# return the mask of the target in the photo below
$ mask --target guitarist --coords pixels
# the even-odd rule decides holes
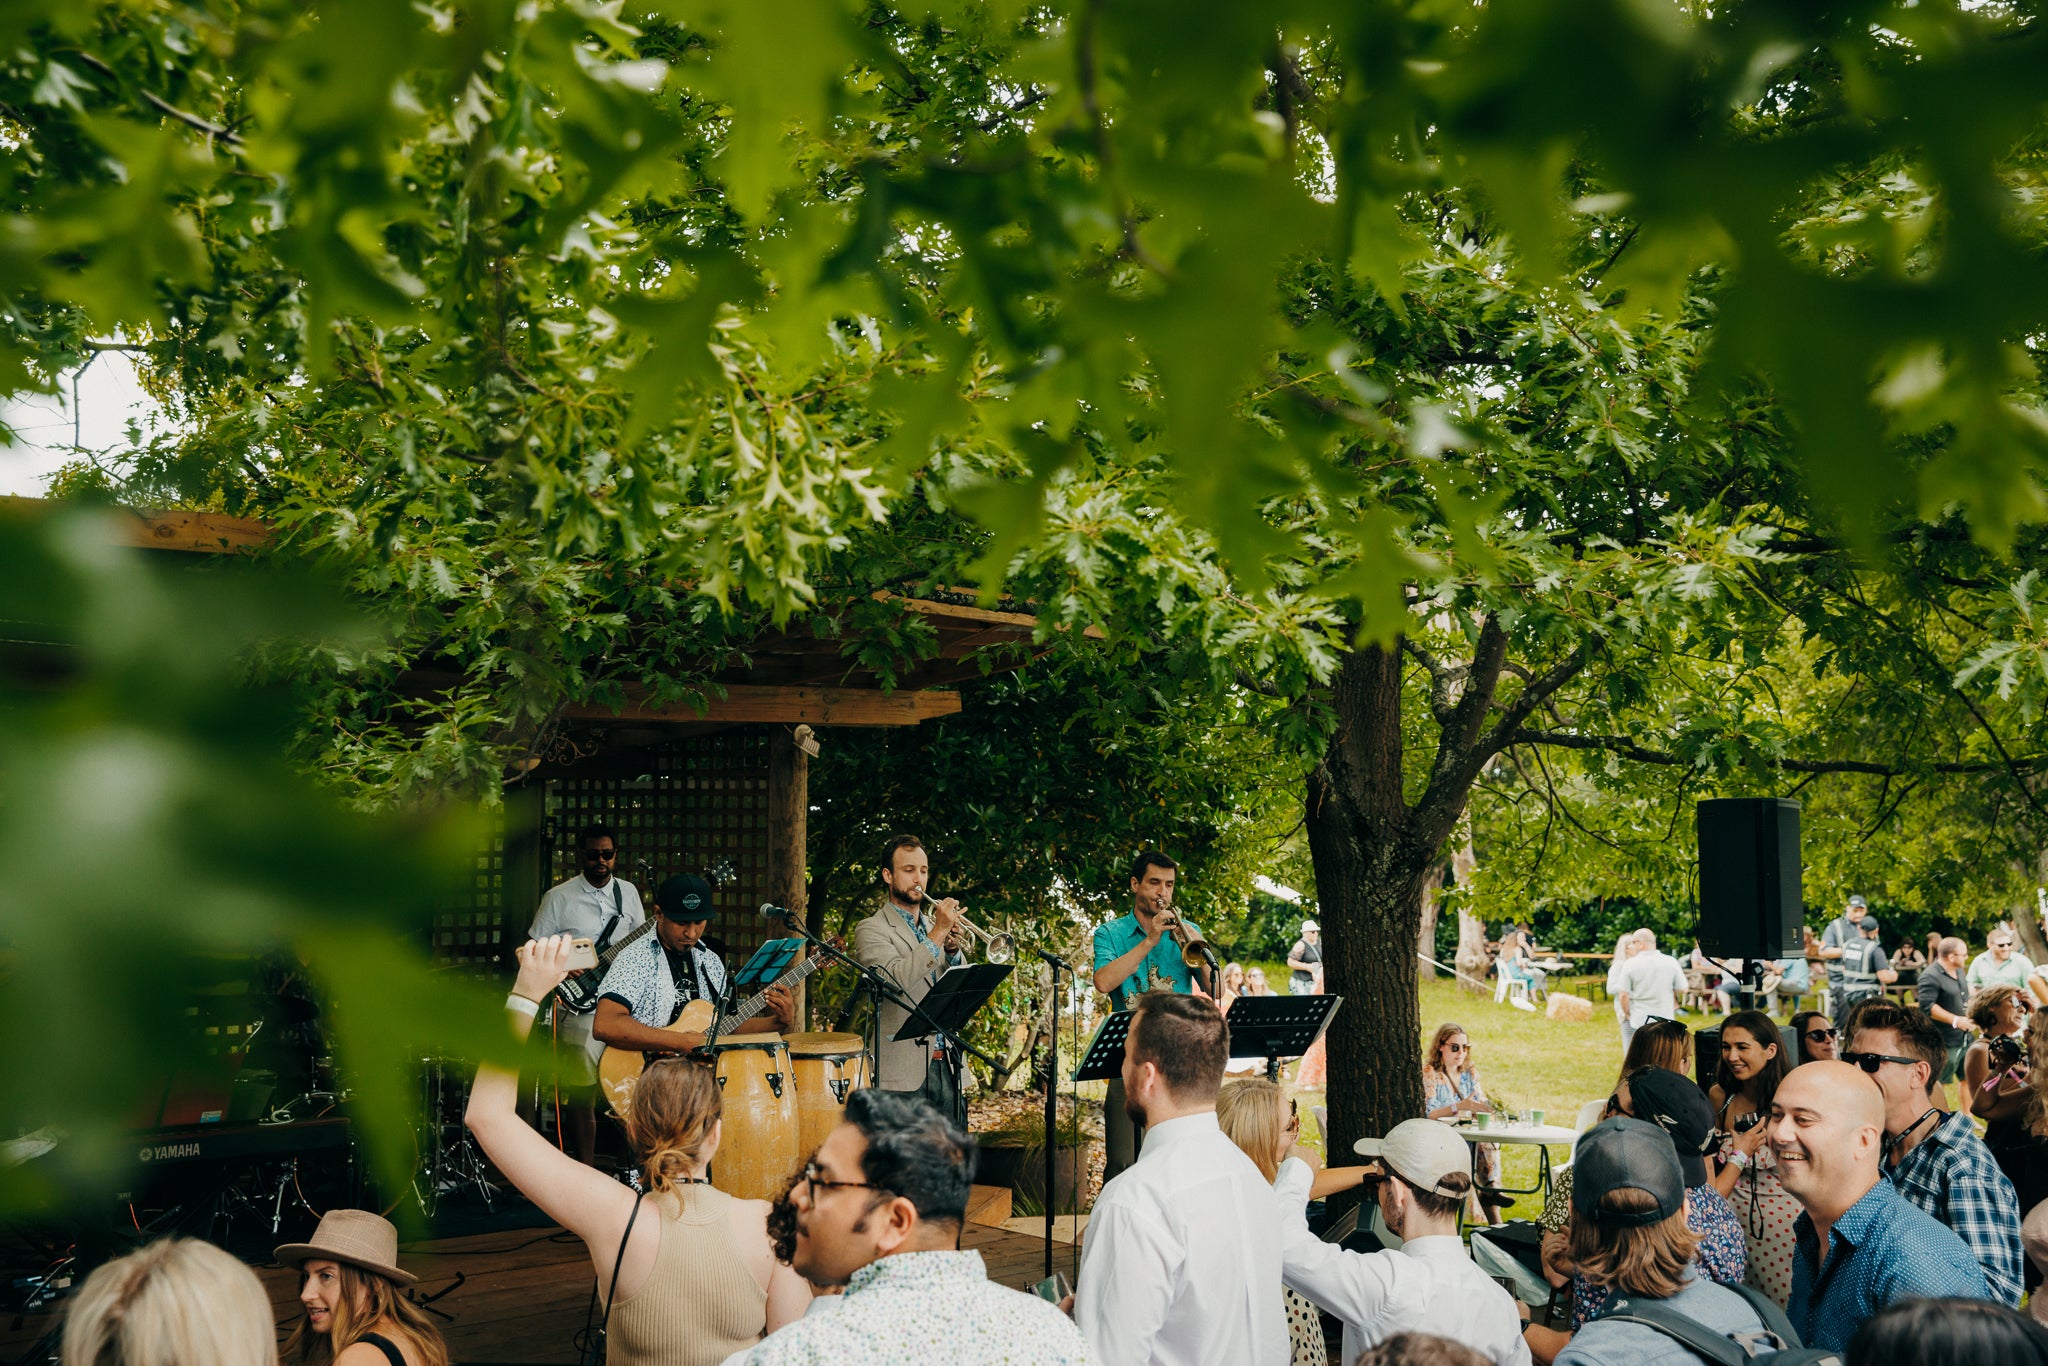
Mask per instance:
[[[672,1032],[666,1030],[693,1000],[720,1001],[727,981],[727,966],[702,940],[713,912],[711,887],[702,877],[680,873],[664,880],[656,891],[654,933],[628,946],[614,959],[604,979],[594,1018],[594,1037],[610,1047],[653,1053],[683,1052],[704,1045],[704,1034]],[[788,1031],[794,1019],[794,997],[786,988],[776,987],[766,992],[766,1013],[737,1026],[737,1034]]]
[[[584,828],[578,842],[581,874],[550,888],[542,897],[529,936],[536,941],[561,933],[593,939],[599,952],[637,928],[646,919],[638,889],[629,881],[615,876],[619,848],[613,830],[600,822]],[[592,1016],[558,1005],[555,1012],[559,1074],[568,1087],[561,1099],[563,1124],[577,1157],[587,1165],[594,1163],[596,1142],[596,1050],[592,1045]]]

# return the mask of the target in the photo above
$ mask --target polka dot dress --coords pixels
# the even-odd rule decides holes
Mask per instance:
[[[1782,1186],[1775,1171],[1775,1157],[1767,1143],[1757,1153],[1750,1168],[1742,1172],[1728,1198],[1741,1224],[1749,1258],[1743,1282],[1784,1306],[1788,1303],[1791,1287],[1795,1244],[1794,1223],[1802,1207]],[[1735,1146],[1732,1137],[1724,1139],[1719,1155],[1724,1164]]]
[[[1285,1300],[1291,1348],[1291,1366],[1327,1366],[1327,1350],[1318,1312],[1313,1304],[1304,1297],[1290,1289],[1283,1289]]]

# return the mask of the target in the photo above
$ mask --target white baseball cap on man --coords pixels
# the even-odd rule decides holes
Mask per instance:
[[[1383,1138],[1359,1139],[1353,1146],[1358,1155],[1379,1160],[1388,1170],[1420,1189],[1445,1196],[1462,1196],[1469,1193],[1470,1185],[1446,1190],[1442,1184],[1446,1177],[1456,1174],[1470,1179],[1472,1152],[1462,1137],[1443,1123],[1425,1118],[1407,1120],[1397,1125]]]
[[[1301,924],[1301,930],[1303,933],[1314,932],[1319,932],[1319,925],[1314,919],[1306,919]]]

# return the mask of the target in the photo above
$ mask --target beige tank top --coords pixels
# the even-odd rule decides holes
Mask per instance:
[[[642,1214],[659,1211],[661,1220],[659,1249],[651,1276],[632,1296],[614,1301],[608,1337],[608,1360],[616,1366],[713,1366],[762,1338],[768,1295],[741,1258],[730,1232],[731,1197],[707,1185],[691,1185],[683,1208],[673,1194],[651,1199]]]

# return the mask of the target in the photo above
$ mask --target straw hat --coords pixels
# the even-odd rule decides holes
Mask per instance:
[[[397,1266],[397,1231],[393,1224],[372,1212],[348,1209],[334,1209],[323,1216],[310,1242],[283,1245],[275,1249],[276,1260],[286,1266],[296,1265],[312,1259],[328,1259],[387,1277],[403,1285],[415,1284],[418,1278]]]

